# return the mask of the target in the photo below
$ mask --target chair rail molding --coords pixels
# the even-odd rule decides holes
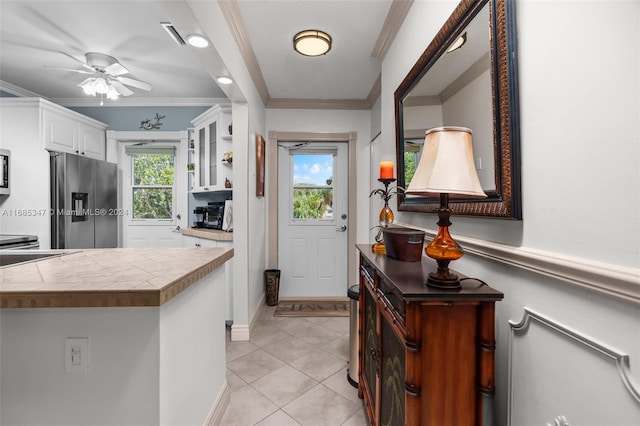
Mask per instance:
[[[466,236],[456,236],[456,241],[462,245],[466,253],[471,254],[559,280],[586,289],[605,295],[640,305],[640,269],[627,267],[575,257],[563,255],[558,253],[528,248],[516,247]],[[425,231],[427,237],[432,237],[436,235],[436,231],[409,224],[397,223],[395,224]]]

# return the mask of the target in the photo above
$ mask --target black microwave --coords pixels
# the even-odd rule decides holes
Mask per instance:
[[[10,195],[10,151],[8,150],[0,149],[0,195]]]
[[[210,202],[204,209],[204,228],[215,229],[220,230],[222,229],[224,214],[224,202]]]

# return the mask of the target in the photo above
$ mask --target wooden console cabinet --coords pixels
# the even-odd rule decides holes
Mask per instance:
[[[373,253],[370,245],[357,245],[360,257],[359,326],[359,396],[364,399],[369,419],[373,426],[413,426],[422,425],[439,426],[492,425],[494,385],[494,304],[503,298],[503,294],[478,280],[464,279],[460,290],[443,290],[425,286],[428,273],[436,268],[435,262],[423,256],[422,262],[404,262]]]

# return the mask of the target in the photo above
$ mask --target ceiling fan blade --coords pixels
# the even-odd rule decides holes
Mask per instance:
[[[67,53],[59,51],[61,52],[58,52],[74,60],[79,63],[84,67],[93,72],[95,71],[93,67],[81,60]]]
[[[89,71],[74,69],[64,68],[51,66],[47,66],[45,65],[44,67],[55,69],[69,71],[84,74],[94,74],[94,71],[89,72]]]
[[[118,62],[112,64],[105,68],[105,72],[110,75],[115,76],[119,76],[124,74],[129,73],[128,69],[122,65]]]
[[[81,87],[90,81],[94,79],[92,78],[87,78],[77,85],[77,87]]]
[[[125,77],[117,76],[116,80],[123,84],[130,86],[131,86],[144,90],[148,91],[152,90],[152,88],[151,84],[141,81],[132,79]]]
[[[129,96],[135,93],[118,81],[114,79],[114,80],[109,81],[122,96]]]

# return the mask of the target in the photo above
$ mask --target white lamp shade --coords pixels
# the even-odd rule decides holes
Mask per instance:
[[[472,141],[472,133],[470,129],[462,127],[439,127],[428,130],[425,134],[425,141],[422,154],[416,171],[405,193],[411,194],[436,197],[443,193],[453,194],[457,196],[468,197],[487,197],[481,187],[475,168]]]

